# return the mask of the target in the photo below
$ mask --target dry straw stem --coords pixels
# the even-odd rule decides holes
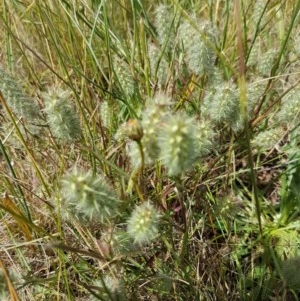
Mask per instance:
[[[6,268],[1,259],[0,260],[0,273],[2,272],[3,275],[7,285],[10,296],[12,301],[21,301],[21,300],[18,295],[9,276]]]
[[[254,167],[253,154],[251,145],[250,134],[248,126],[247,107],[247,97],[246,86],[245,71],[246,73],[245,59],[243,47],[242,28],[240,1],[239,0],[235,0],[235,19],[237,31],[237,46],[239,61],[239,71],[238,82],[240,94],[240,100],[242,115],[244,119],[244,128],[245,132],[248,155],[248,162],[250,169],[251,182],[252,186],[253,194],[253,200],[255,204],[257,215],[259,229],[260,235],[263,235],[262,223],[261,218],[261,206],[259,198],[257,182],[257,177],[256,172]]]

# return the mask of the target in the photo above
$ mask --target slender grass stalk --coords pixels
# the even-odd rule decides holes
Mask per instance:
[[[245,65],[245,59],[242,40],[242,35],[241,20],[240,13],[241,15],[239,0],[235,0],[235,12],[237,31],[237,44],[239,59],[239,76],[238,80],[240,93],[240,102],[245,126],[244,127],[247,149],[248,155],[248,159],[250,170],[251,180],[253,192],[253,197],[255,204],[257,215],[259,230],[261,236],[263,233],[261,218],[261,207],[259,199],[258,189],[257,184],[257,177],[256,172],[254,168],[253,154],[250,141],[251,137],[250,135],[249,124],[247,116],[247,102],[246,85],[245,74],[246,70]]]
[[[20,140],[27,153],[30,158],[33,165],[33,167],[37,175],[47,194],[50,196],[50,191],[44,179],[36,161],[32,153],[23,137],[22,133],[21,133],[17,124],[14,118],[10,109],[7,105],[6,101],[3,96],[0,90],[0,101],[9,116],[9,117],[12,122]]]
[[[147,47],[147,40],[144,21],[145,20],[141,19],[139,21],[139,33],[140,33],[139,37],[141,48],[141,53],[144,54],[142,58],[143,63],[144,67],[144,73],[146,86],[147,96],[150,97],[151,97],[151,93],[150,80],[151,71],[149,59],[149,55]]]
[[[278,70],[280,63],[285,52],[287,48],[287,44],[290,39],[291,34],[293,29],[294,29],[296,20],[297,20],[297,17],[299,17],[300,2],[299,0],[297,0],[293,7],[294,8],[292,14],[290,24],[287,32],[282,43],[281,48],[279,52],[278,56],[271,71],[271,76],[274,76]]]
[[[13,63],[13,57],[12,40],[10,31],[7,31],[6,34],[6,45],[7,59],[8,59],[7,63],[10,69],[12,69]],[[5,1],[4,4],[3,17],[2,17],[6,24],[8,24],[8,27],[11,27],[10,22],[8,17],[9,15],[7,4]]]
[[[15,171],[11,163],[11,161],[1,140],[0,138],[0,150],[2,154],[4,157],[6,163],[13,178],[18,191],[22,198],[22,206],[23,206],[29,220],[31,221],[31,215],[30,210],[27,203],[25,199],[25,196],[17,178]]]
[[[252,40],[249,48],[248,49],[247,55],[246,58],[246,63],[248,62],[249,58],[249,57],[254,46],[255,42],[257,39],[259,35],[259,33],[261,29],[261,22],[265,13],[270,2],[270,0],[268,0],[265,4],[263,10],[262,10],[260,15],[259,13],[258,19],[256,23],[256,28],[254,34],[254,36]]]

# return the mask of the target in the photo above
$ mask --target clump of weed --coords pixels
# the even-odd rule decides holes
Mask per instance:
[[[239,1],[207,1],[200,5],[186,1],[177,1],[166,4],[143,1],[85,1],[64,1],[64,5],[55,5],[47,0],[41,6],[34,2],[26,12],[21,6],[4,5],[1,22],[7,34],[0,33],[0,42],[5,45],[10,70],[16,58],[27,65],[40,108],[35,101],[9,73],[1,70],[0,89],[3,96],[0,117],[3,122],[0,144],[1,167],[0,190],[11,195],[10,199],[0,199],[0,215],[8,229],[5,238],[3,260],[9,266],[14,259],[24,272],[21,292],[32,286],[38,298],[70,300],[138,300],[147,298],[152,300],[212,300],[283,299],[299,293],[299,282],[291,277],[295,270],[292,266],[298,263],[299,177],[299,82],[297,78],[299,30],[298,4],[255,1],[238,6]],[[49,259],[42,268],[28,265],[33,255]],[[45,135],[28,135],[30,125],[49,130]],[[8,140],[13,130],[18,133],[23,149]],[[6,222],[6,216],[11,217],[21,230],[16,233]],[[18,207],[25,203],[32,214],[29,220]],[[27,32],[32,33],[36,49],[30,46],[26,40]],[[43,213],[38,207],[42,201],[47,209]],[[6,285],[3,299],[8,296]]]

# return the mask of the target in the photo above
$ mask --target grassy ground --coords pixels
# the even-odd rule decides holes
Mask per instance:
[[[0,300],[289,300],[298,300],[300,295],[299,265],[300,197],[299,139],[300,105],[299,71],[300,43],[300,1],[193,1],[65,0],[25,1],[5,0],[0,3],[0,92],[0,139],[0,248]]]

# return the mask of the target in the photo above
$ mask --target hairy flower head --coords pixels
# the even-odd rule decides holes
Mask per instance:
[[[217,124],[223,123],[231,125],[235,124],[238,119],[240,115],[240,106],[238,94],[238,91],[234,83],[223,83],[215,88],[213,85],[204,98],[202,106],[202,116],[212,121]]]
[[[62,194],[65,200],[65,207],[74,215],[80,218],[103,222],[107,221],[116,215],[119,202],[118,198],[108,185],[103,177],[99,176],[95,176],[90,172],[84,172],[76,168],[65,175],[62,180]]]
[[[196,143],[195,128],[193,123],[193,119],[189,118],[181,113],[176,115],[169,115],[165,120],[163,126],[160,130],[159,135],[159,145],[161,152],[161,158],[163,163],[168,169],[168,173],[173,176],[177,176],[184,172],[192,166],[196,159],[197,155]]]
[[[106,300],[124,300],[124,288],[123,283],[120,279],[115,276],[107,275],[105,275],[102,279],[98,279],[93,282],[93,287],[95,287],[95,293],[99,295]],[[90,300],[100,300],[97,298],[91,297],[93,298]]]
[[[149,242],[157,236],[158,232],[158,227],[160,216],[154,206],[149,202],[145,202],[134,209],[127,223],[127,231],[129,235],[133,238],[134,242],[141,245]]]
[[[20,117],[30,120],[38,118],[39,114],[39,110],[36,104],[33,99],[32,99],[23,91],[22,86],[19,81],[13,78],[13,77],[0,68],[0,88],[1,92],[12,112]]]
[[[51,89],[48,93],[44,93],[45,105],[45,110],[50,128],[54,136],[60,140],[64,142],[72,142],[78,138],[81,134],[81,128],[79,119],[74,106],[71,101],[71,92],[66,90],[58,89]]]
[[[215,56],[214,52],[209,44],[215,43],[215,33],[213,28],[210,23],[201,23],[194,18],[193,19],[199,29],[196,29],[193,24],[188,21],[182,23],[179,28],[179,38],[181,42],[183,49],[186,53],[186,57],[187,63],[191,71],[192,71],[197,75],[203,75],[204,73],[211,74],[214,69],[214,64]]]

